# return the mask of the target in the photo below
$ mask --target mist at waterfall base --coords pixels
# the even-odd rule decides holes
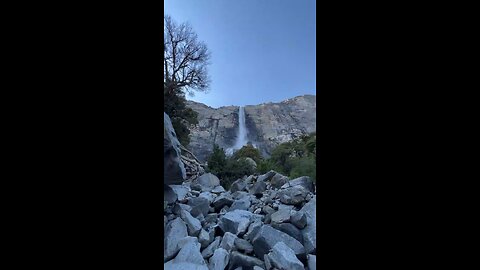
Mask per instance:
[[[240,149],[245,145],[247,145],[248,141],[247,135],[247,131],[245,123],[245,114],[244,107],[239,107],[239,127],[235,143],[232,147],[226,149],[226,155],[229,156],[233,155],[233,153]],[[255,144],[253,146],[256,148]]]

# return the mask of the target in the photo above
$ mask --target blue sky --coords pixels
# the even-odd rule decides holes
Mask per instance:
[[[208,70],[212,82],[209,91],[205,94],[196,92],[194,97],[186,98],[203,103],[215,108],[222,106],[234,105],[239,106],[260,104],[266,102],[278,102],[295,96],[307,94],[316,94],[316,33],[315,0],[164,0],[165,14],[169,14],[177,22],[189,22],[201,41],[205,42],[211,53],[211,64]]]

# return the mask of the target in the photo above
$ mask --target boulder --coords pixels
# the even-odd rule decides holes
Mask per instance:
[[[257,181],[257,182],[270,181],[272,177],[276,174],[278,173],[272,170],[270,170],[270,171],[262,175],[258,176]]]
[[[279,269],[300,270],[304,270],[304,266],[302,262],[297,258],[294,251],[283,242],[279,242],[274,245],[272,251],[268,255],[269,259],[273,266]]]
[[[316,269],[316,255],[314,255],[308,254],[307,257],[307,261],[308,269],[311,270]]]
[[[234,242],[236,250],[243,250],[246,254],[253,252],[253,246],[246,240],[237,237]]]
[[[262,226],[263,225],[262,222],[257,220],[253,222],[249,225],[247,233],[244,235],[244,239],[249,240],[247,241],[252,241],[255,236],[258,232]]]
[[[308,191],[300,185],[296,185],[298,186],[291,187],[281,190],[278,192],[278,196],[281,202],[285,204],[293,205],[297,205],[300,204],[305,201],[306,195],[307,197]]]
[[[271,222],[274,223],[280,223],[289,222],[291,213],[291,210],[287,209],[281,209],[271,214]]]
[[[179,250],[191,242],[195,243],[199,243],[197,237],[189,236],[188,236],[178,241],[177,245]]]
[[[190,211],[191,215],[195,217],[199,215],[199,214],[203,214],[203,216],[204,216],[208,215],[209,211],[209,203],[208,199],[200,197],[193,197],[188,199],[188,205],[192,207],[192,210]]]
[[[291,215],[290,220],[290,222],[297,227],[297,228],[302,229],[306,226],[307,222],[306,214],[304,212],[300,212],[296,211]]]
[[[261,258],[270,251],[277,242],[283,242],[290,247],[294,251],[296,255],[305,255],[305,249],[303,245],[299,241],[285,233],[278,230],[269,225],[263,225],[253,239],[252,244],[254,248],[254,251],[257,257]]]
[[[169,116],[164,112],[164,179],[164,184],[170,185],[171,184],[181,184],[186,178],[186,171],[183,162],[181,161],[181,157],[180,142],[179,142]]]
[[[168,204],[172,204],[176,202],[178,197],[177,198],[177,194],[173,191],[173,189],[167,185],[164,185],[164,198],[167,203]]]
[[[281,188],[286,188],[300,185],[301,186],[305,188],[307,190],[311,192],[315,191],[314,190],[313,181],[307,176],[303,176],[289,181],[284,184]]]
[[[219,247],[221,239],[223,239],[219,236],[215,238],[215,240],[202,251],[201,254],[203,258],[207,259],[213,255],[215,250]]]
[[[228,252],[224,249],[223,248],[220,248],[216,249],[212,257],[210,258],[208,268],[211,270],[224,270],[225,268],[228,264],[229,260],[229,256]]]
[[[191,189],[187,186],[183,185],[170,185],[170,188],[174,191],[177,196],[179,201],[181,201],[185,200],[188,193]]]
[[[200,252],[200,244],[190,241],[184,246],[180,250],[177,256],[172,260],[164,264],[164,269],[169,269],[167,270],[174,269],[176,270],[181,269],[197,269],[208,270],[207,265]],[[184,268],[188,266],[192,268]]]
[[[184,210],[190,212],[192,209],[192,207],[188,205],[179,203],[178,203],[176,204],[175,204],[172,210],[173,213],[178,216],[180,215],[181,210]]]
[[[220,185],[218,186],[217,186],[210,191],[215,194],[219,194],[224,192],[227,191],[223,188],[224,187]]]
[[[179,240],[188,236],[187,232],[187,228],[186,224],[179,217],[167,224],[165,232],[164,245],[164,261],[172,259],[176,254],[179,250],[178,245],[177,246]]]
[[[241,252],[236,251],[232,251],[231,255],[230,256],[230,264],[229,269],[236,269],[234,268],[240,267],[250,269],[254,266],[264,267],[264,265],[263,261],[257,258],[250,256],[239,253]]]
[[[263,193],[266,189],[266,183],[263,181],[257,181],[250,189],[250,193],[254,195],[263,195]]]
[[[198,237],[198,241],[201,245],[201,248],[205,248],[214,240],[210,238],[210,234],[206,231],[207,230],[201,229],[199,234]]]
[[[237,239],[237,237],[236,235],[229,232],[226,232],[223,237],[220,243],[219,247],[224,249],[229,252],[232,250],[235,245],[235,239]]]
[[[314,197],[311,201],[305,204],[299,212],[306,214],[307,224],[302,231],[302,234],[304,242],[303,243],[307,254],[315,254],[316,250],[316,210],[315,212],[316,206],[316,198]]]
[[[230,192],[233,193],[237,191],[241,191],[245,190],[247,185],[244,179],[238,179],[232,183],[230,188]]]
[[[217,196],[214,194],[210,192],[201,192],[198,197],[204,198],[208,200],[209,204],[210,205],[214,200]]]
[[[216,211],[223,208],[226,205],[230,207],[233,203],[234,201],[232,197],[229,193],[223,193],[221,194],[215,198],[212,204]]]
[[[245,233],[253,218],[252,213],[244,210],[233,210],[235,211],[228,212],[220,218],[219,223],[219,227],[225,232],[229,232],[238,235]]]
[[[250,199],[249,197],[246,197],[239,200],[235,200],[229,209],[229,211],[232,211],[237,209],[240,210],[248,210],[251,204]]]
[[[283,175],[279,173],[277,173],[272,177],[271,182],[271,187],[277,189],[281,187],[286,183],[287,183],[289,179],[288,177]]]
[[[302,233],[297,227],[290,223],[280,223],[282,224],[271,223],[272,227],[289,235],[297,240],[301,243],[303,243],[303,237]]]
[[[220,181],[219,181],[218,177],[213,174],[209,173],[206,173],[202,175],[196,180],[196,184],[197,183],[202,186],[202,191],[210,191],[214,189],[215,187],[220,185]]]
[[[181,218],[185,223],[187,225],[188,233],[190,236],[198,236],[202,228],[201,223],[198,219],[194,218],[188,211],[182,210],[180,212],[180,216]]]

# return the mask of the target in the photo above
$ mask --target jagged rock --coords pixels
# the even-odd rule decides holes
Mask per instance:
[[[273,214],[275,211],[273,208],[267,205],[268,206],[265,206],[262,208],[262,212],[266,214]]]
[[[224,186],[219,186],[221,185],[217,186],[210,191],[213,193],[218,194],[222,193],[226,191],[223,187]]]
[[[205,198],[208,200],[209,204],[211,204],[217,196],[214,194],[210,192],[201,192],[198,197]]]
[[[290,220],[291,210],[287,209],[280,209],[272,214],[271,217],[271,222],[274,223],[282,223],[287,222]]]
[[[223,248],[227,251],[231,251],[232,249],[235,245],[235,239],[239,238],[236,235],[229,232],[226,232],[224,235],[220,244],[220,247]]]
[[[198,219],[194,218],[190,213],[184,210],[181,210],[180,212],[180,216],[182,220],[186,223],[188,231],[188,234],[191,236],[198,236],[199,233],[202,228],[201,223]]]
[[[258,182],[270,181],[275,174],[276,174],[278,173],[272,170],[270,170],[270,171],[262,175],[258,176],[257,181]]]
[[[253,270],[265,270],[263,268],[255,265],[253,268]]]
[[[303,239],[302,232],[296,227],[293,224],[289,223],[280,223],[282,224],[271,223],[272,227],[287,234],[291,236],[297,240],[301,243],[303,243]]]
[[[249,241],[253,240],[253,239],[258,232],[262,226],[262,222],[257,220],[253,222],[249,225],[247,233],[244,235],[244,239],[248,240]]]
[[[307,222],[306,214],[303,212],[296,211],[291,215],[290,220],[290,222],[297,227],[297,228],[302,229],[306,226]]]
[[[304,266],[302,262],[297,258],[294,251],[283,242],[279,242],[274,245],[272,251],[268,255],[270,261],[271,261],[272,265],[280,269],[299,270],[304,270]]]
[[[241,191],[245,190],[247,185],[244,179],[238,179],[232,183],[230,188],[230,192],[233,193],[237,191]]]
[[[179,240],[177,244],[179,250],[191,242],[196,243],[198,243],[198,238],[196,237],[191,236],[187,236]]]
[[[305,201],[305,197],[307,196],[308,192],[306,189],[299,185],[296,186],[287,188],[288,189],[280,190],[278,193],[279,198],[282,203],[292,205],[296,205],[301,203]]]
[[[277,189],[281,187],[286,183],[288,182],[289,178],[279,173],[277,173],[272,177],[271,182],[271,187]]]
[[[236,237],[234,242],[235,246],[238,249],[236,250],[241,250],[245,251],[246,254],[253,252],[253,246],[247,241],[241,238]]]
[[[202,175],[197,179],[197,183],[201,185],[202,187],[202,191],[210,191],[220,184],[218,177],[210,173],[206,173]]]
[[[179,201],[184,201],[188,193],[191,189],[187,186],[183,185],[170,185],[170,188],[174,191],[177,196]]]
[[[307,219],[307,223],[306,227],[302,230],[302,234],[304,242],[303,242],[307,254],[314,254],[316,250],[316,210],[315,212],[316,204],[316,198],[314,197],[311,201],[304,205],[299,212],[305,213]]]
[[[296,255],[300,255],[305,254],[305,249],[303,245],[299,241],[285,233],[273,228],[269,225],[263,225],[253,239],[252,244],[254,248],[254,251],[257,257],[262,258],[264,254],[268,253],[275,243],[283,242],[287,245],[293,249]]]
[[[178,241],[183,238],[188,236],[187,231],[187,225],[183,222],[181,218],[176,218],[176,219],[167,224],[165,232],[164,247],[164,261],[171,260],[179,250],[178,245]]]
[[[260,214],[262,210],[261,208],[258,208],[253,211],[255,215],[256,214]]]
[[[192,210],[190,211],[191,215],[195,217],[199,215],[200,213],[204,215],[205,216],[208,214],[209,210],[209,203],[208,199],[200,197],[192,197],[194,198],[189,198],[188,203],[188,205],[192,207]]]
[[[205,221],[208,223],[217,223],[218,217],[217,218],[218,214],[214,213],[211,213],[206,216],[208,217],[205,217]]]
[[[201,229],[199,234],[198,236],[198,240],[201,245],[201,248],[204,248],[208,246],[212,241],[209,240],[211,240],[210,235],[206,230],[202,229]]]
[[[229,207],[229,211],[232,211],[237,209],[240,210],[248,210],[251,204],[250,199],[247,197],[246,197],[239,200],[234,201],[230,208]]]
[[[180,203],[176,203],[178,204],[175,204],[172,210],[175,215],[180,215],[181,210],[184,210],[190,212],[192,208],[191,206],[184,204]]]
[[[251,221],[253,213],[243,210],[233,210],[235,211],[228,212],[220,218],[219,223],[220,228],[225,232],[230,232],[236,235],[243,234],[247,229]]]
[[[191,189],[191,193],[197,195],[202,191],[202,185],[201,185],[197,183],[193,183],[190,185]]]
[[[307,261],[308,269],[311,270],[316,269],[316,255],[314,255],[308,254],[307,257]]]
[[[301,186],[305,188],[307,190],[311,192],[314,192],[313,183],[309,176],[303,176],[289,181],[284,184],[281,188],[286,188],[300,185]]]
[[[263,195],[263,193],[266,189],[266,183],[263,181],[257,181],[252,187],[250,190],[250,193],[254,195]]]
[[[270,270],[272,267],[268,254],[265,254],[264,257],[265,268],[266,270]]]
[[[181,248],[176,258],[164,264],[164,269],[174,270],[183,269],[195,269],[208,270],[207,265],[200,252],[200,244],[189,241],[182,249]],[[188,266],[192,268],[184,268]]]
[[[216,197],[212,204],[215,209],[217,211],[226,205],[229,206],[231,206],[232,205],[234,201],[232,197],[229,193],[223,193]]]
[[[230,264],[229,269],[233,269],[240,266],[241,268],[245,267],[250,269],[254,266],[264,267],[264,263],[260,259],[250,256],[239,253],[241,252],[236,251],[232,251],[231,255],[230,256]]]
[[[223,239],[219,236],[217,236],[213,242],[204,249],[201,253],[203,258],[207,259],[213,255],[215,250],[219,247],[221,239]]]
[[[228,264],[229,260],[229,256],[228,252],[224,249],[222,248],[218,248],[220,249],[216,249],[212,257],[210,258],[209,263],[209,270],[224,270],[225,268]]]
[[[279,204],[278,207],[279,212],[281,210],[294,210],[294,205],[291,205]]]
[[[186,171],[183,163],[181,160],[181,156],[180,143],[177,138],[175,131],[173,127],[169,116],[164,112],[164,179],[164,184],[168,185],[173,184],[181,184],[186,178]]]
[[[239,200],[250,196],[248,192],[241,191],[237,191],[231,194],[233,199],[235,200]]]
[[[174,190],[167,185],[164,185],[164,197],[165,201],[169,204],[171,204],[175,203],[176,200],[177,202],[177,194],[173,191]]]

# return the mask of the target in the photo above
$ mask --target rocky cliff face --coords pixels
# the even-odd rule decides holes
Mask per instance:
[[[245,118],[247,130],[247,139],[258,148],[264,156],[269,156],[273,148],[279,144],[297,138],[302,135],[311,133],[316,131],[316,95],[305,95],[293,98],[277,103],[268,103],[257,105],[251,105],[245,106]],[[205,161],[212,151],[213,144],[217,144],[224,149],[230,148],[234,145],[239,126],[239,106],[228,106],[215,109],[193,101],[188,101],[187,106],[198,112],[199,125],[191,126],[190,143],[189,147],[193,152],[201,161]]]

